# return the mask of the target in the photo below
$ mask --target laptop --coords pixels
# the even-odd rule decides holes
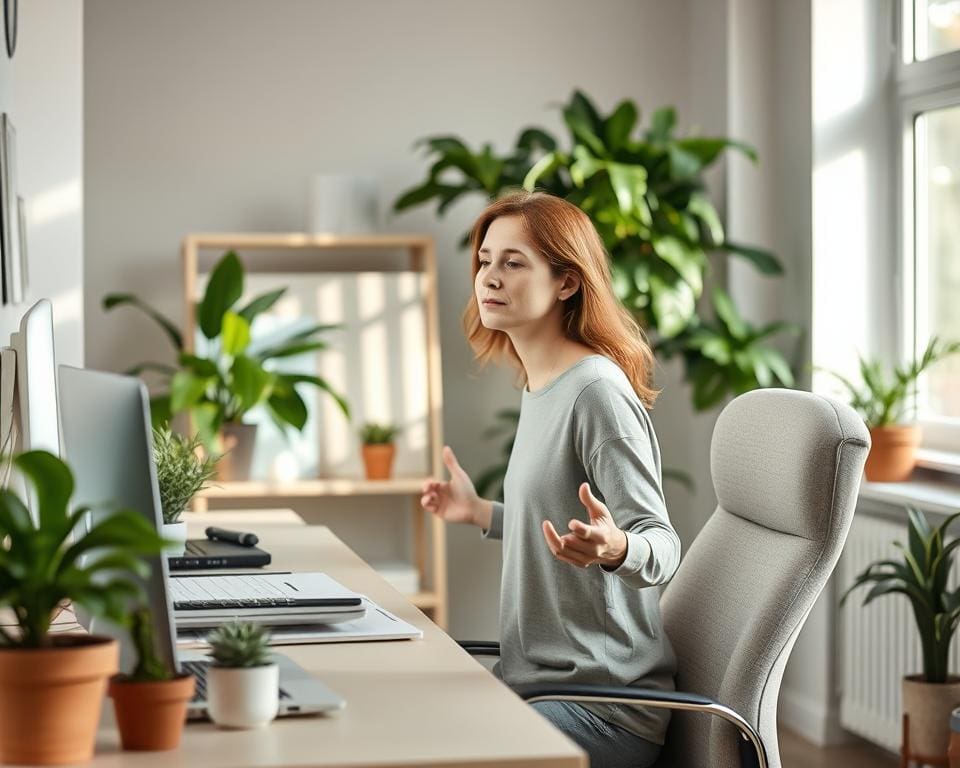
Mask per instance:
[[[76,497],[86,503],[88,499],[110,499],[115,503],[141,512],[150,523],[160,529],[161,516],[152,452],[148,393],[143,383],[136,378],[60,366],[60,397],[65,456],[75,472]],[[177,653],[173,604],[168,586],[171,581],[165,556],[159,553],[146,559],[151,575],[142,583],[150,610],[157,655],[172,669],[189,671],[197,675],[197,693],[188,710],[191,717],[203,717],[206,711],[205,690],[205,670],[210,661],[199,651]],[[320,713],[343,709],[344,700],[283,654],[272,654],[280,669],[280,715]],[[121,651],[120,670],[132,669],[136,656],[128,632],[122,627],[99,617],[92,617],[77,606],[76,619],[89,631],[118,638]]]

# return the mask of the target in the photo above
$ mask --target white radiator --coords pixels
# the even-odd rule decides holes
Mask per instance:
[[[901,677],[922,672],[921,646],[909,600],[900,594],[882,596],[866,607],[860,606],[870,587],[863,586],[853,593],[839,613],[841,722],[844,728],[890,750],[898,751],[901,743]],[[907,525],[857,512],[837,572],[837,595],[842,594],[867,565],[879,559],[900,560],[901,552],[891,545],[895,539],[907,545]],[[949,669],[954,675],[960,670],[960,651],[956,642],[952,645]],[[959,567],[955,561],[951,582],[956,583]]]

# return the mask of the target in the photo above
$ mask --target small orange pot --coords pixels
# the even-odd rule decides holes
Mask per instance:
[[[182,674],[169,680],[135,682],[118,675],[110,681],[109,694],[113,700],[123,750],[158,751],[176,749],[180,743],[187,713],[187,705],[193,696],[195,688],[195,678],[191,675]]]
[[[103,697],[109,677],[117,672],[119,655],[117,641],[106,637],[64,634],[52,638],[52,646],[45,648],[0,648],[0,762],[39,765],[85,763],[92,759]]]
[[[867,480],[873,482],[899,482],[908,479],[916,464],[916,453],[920,440],[920,429],[917,424],[870,428],[870,432],[872,444],[866,461],[865,470]]]
[[[367,479],[372,480],[378,480],[389,479],[395,452],[395,444],[390,443],[386,444],[363,444],[362,453],[365,466]]]

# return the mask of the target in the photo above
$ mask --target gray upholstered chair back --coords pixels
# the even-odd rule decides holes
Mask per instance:
[[[851,408],[807,392],[768,388],[748,393],[733,400],[718,417],[711,445],[711,474],[719,505],[686,554],[662,599],[664,624],[678,657],[677,690],[707,695],[738,712],[758,730],[767,747],[771,768],[780,768],[776,726],[776,707],[784,668],[799,631],[838,560],[853,517],[862,471],[871,440],[863,422]],[[661,764],[697,768],[732,768],[739,765],[736,729],[719,718],[674,711]]]

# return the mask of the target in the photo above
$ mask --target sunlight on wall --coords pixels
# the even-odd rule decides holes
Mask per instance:
[[[866,167],[864,151],[856,149],[814,170],[813,179],[814,202],[813,213],[813,292],[816,299],[813,306],[813,359],[816,364],[844,374],[855,374],[856,361],[851,344],[865,351],[867,339],[867,285],[864,279],[868,269],[866,193]],[[834,380],[815,370],[813,377],[814,391],[828,391],[835,388]]]
[[[840,115],[862,101],[866,85],[866,48],[864,40],[866,11],[865,4],[871,0],[830,0],[817,3],[813,18],[816,53],[813,60],[814,96],[814,121],[821,124]]]
[[[82,187],[80,178],[75,178],[32,196],[28,202],[29,214],[29,221],[32,227],[38,227],[55,220],[75,213],[80,210],[82,201]]]

